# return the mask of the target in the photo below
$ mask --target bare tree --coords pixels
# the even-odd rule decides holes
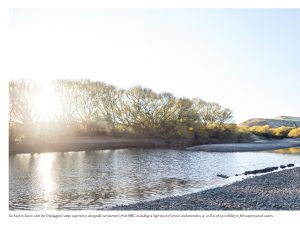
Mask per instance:
[[[193,98],[193,104],[196,111],[198,115],[198,119],[197,120],[200,124],[205,125],[214,124],[221,125],[228,122],[231,122],[233,118],[232,112],[229,108],[225,108],[216,103],[210,102],[206,102],[201,99],[199,99],[195,98],[194,100]]]

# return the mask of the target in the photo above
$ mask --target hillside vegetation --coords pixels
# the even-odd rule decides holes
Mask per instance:
[[[247,131],[257,136],[269,139],[290,138],[300,138],[300,117],[283,116],[279,116],[272,119],[268,119],[256,118],[250,119],[240,124],[239,123],[240,129],[243,128],[247,133]]]
[[[297,128],[295,127],[300,127],[300,117],[281,116],[280,116],[273,119],[255,118],[247,120],[240,124],[242,126],[246,126],[250,127],[257,126],[265,126],[267,125],[271,127],[271,128],[286,127],[292,127]]]
[[[281,127],[273,128],[268,125],[263,125],[265,126],[254,126],[250,127],[244,126],[243,127],[246,133],[247,131],[257,136],[262,137],[268,139],[273,139],[292,138],[300,138],[300,128],[288,127],[283,126]]]

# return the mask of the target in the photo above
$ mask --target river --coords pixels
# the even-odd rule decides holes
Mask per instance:
[[[300,148],[292,148],[272,151],[260,152],[252,152],[220,153],[162,149],[145,150],[141,149],[129,149],[56,153],[26,154],[10,155],[9,160],[9,210],[91,210],[106,209],[118,204],[127,204],[164,197],[189,193],[227,184],[243,178],[245,176],[234,176],[248,170],[261,169],[266,167],[284,165],[292,163],[300,167]],[[221,178],[216,174],[224,174],[230,176],[229,180]]]

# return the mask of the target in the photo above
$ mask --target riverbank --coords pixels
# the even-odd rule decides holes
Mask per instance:
[[[293,168],[295,169],[290,169],[258,176],[240,181],[227,186],[212,189],[196,193],[180,196],[170,197],[147,202],[142,202],[135,204],[113,207],[112,210],[300,210],[300,168]]]
[[[274,150],[284,148],[288,148],[300,146],[300,139],[290,139],[267,141],[260,142],[242,143],[220,144],[213,144],[201,145],[185,148],[191,144],[187,141],[179,140],[170,140],[168,141],[161,139],[116,137],[100,136],[94,137],[76,137],[63,139],[50,142],[27,142],[14,144],[10,144],[9,149],[9,154],[35,153],[54,152],[66,152],[87,151],[111,149],[141,148],[148,149],[155,149],[159,148],[172,149],[184,149],[190,151],[224,152],[236,152],[257,151]]]
[[[103,136],[97,136],[95,137],[81,137],[67,138],[63,140],[57,140],[53,142],[38,142],[26,143],[10,144],[9,149],[9,154],[35,153],[54,152],[66,152],[87,151],[113,149],[138,148],[164,148],[168,146],[166,142],[162,140],[157,139],[133,138],[111,137]]]
[[[218,144],[200,145],[186,148],[186,150],[192,151],[196,151],[217,152],[243,152],[256,151],[273,150],[285,148],[297,147],[300,146],[300,140],[299,138],[297,139],[286,139],[280,140],[264,141],[260,142],[242,143],[222,144]]]

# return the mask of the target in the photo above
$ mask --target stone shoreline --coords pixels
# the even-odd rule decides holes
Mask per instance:
[[[300,167],[297,168],[288,169],[262,175],[246,179],[229,185],[187,195],[170,197],[147,202],[141,202],[136,204],[115,206],[111,210],[300,210]]]
[[[281,140],[276,140],[259,142],[243,143],[221,144],[216,144],[200,145],[186,148],[186,150],[192,151],[196,151],[217,152],[240,152],[255,151],[274,150],[283,148],[287,148],[296,147],[300,146],[300,139],[285,139]]]

